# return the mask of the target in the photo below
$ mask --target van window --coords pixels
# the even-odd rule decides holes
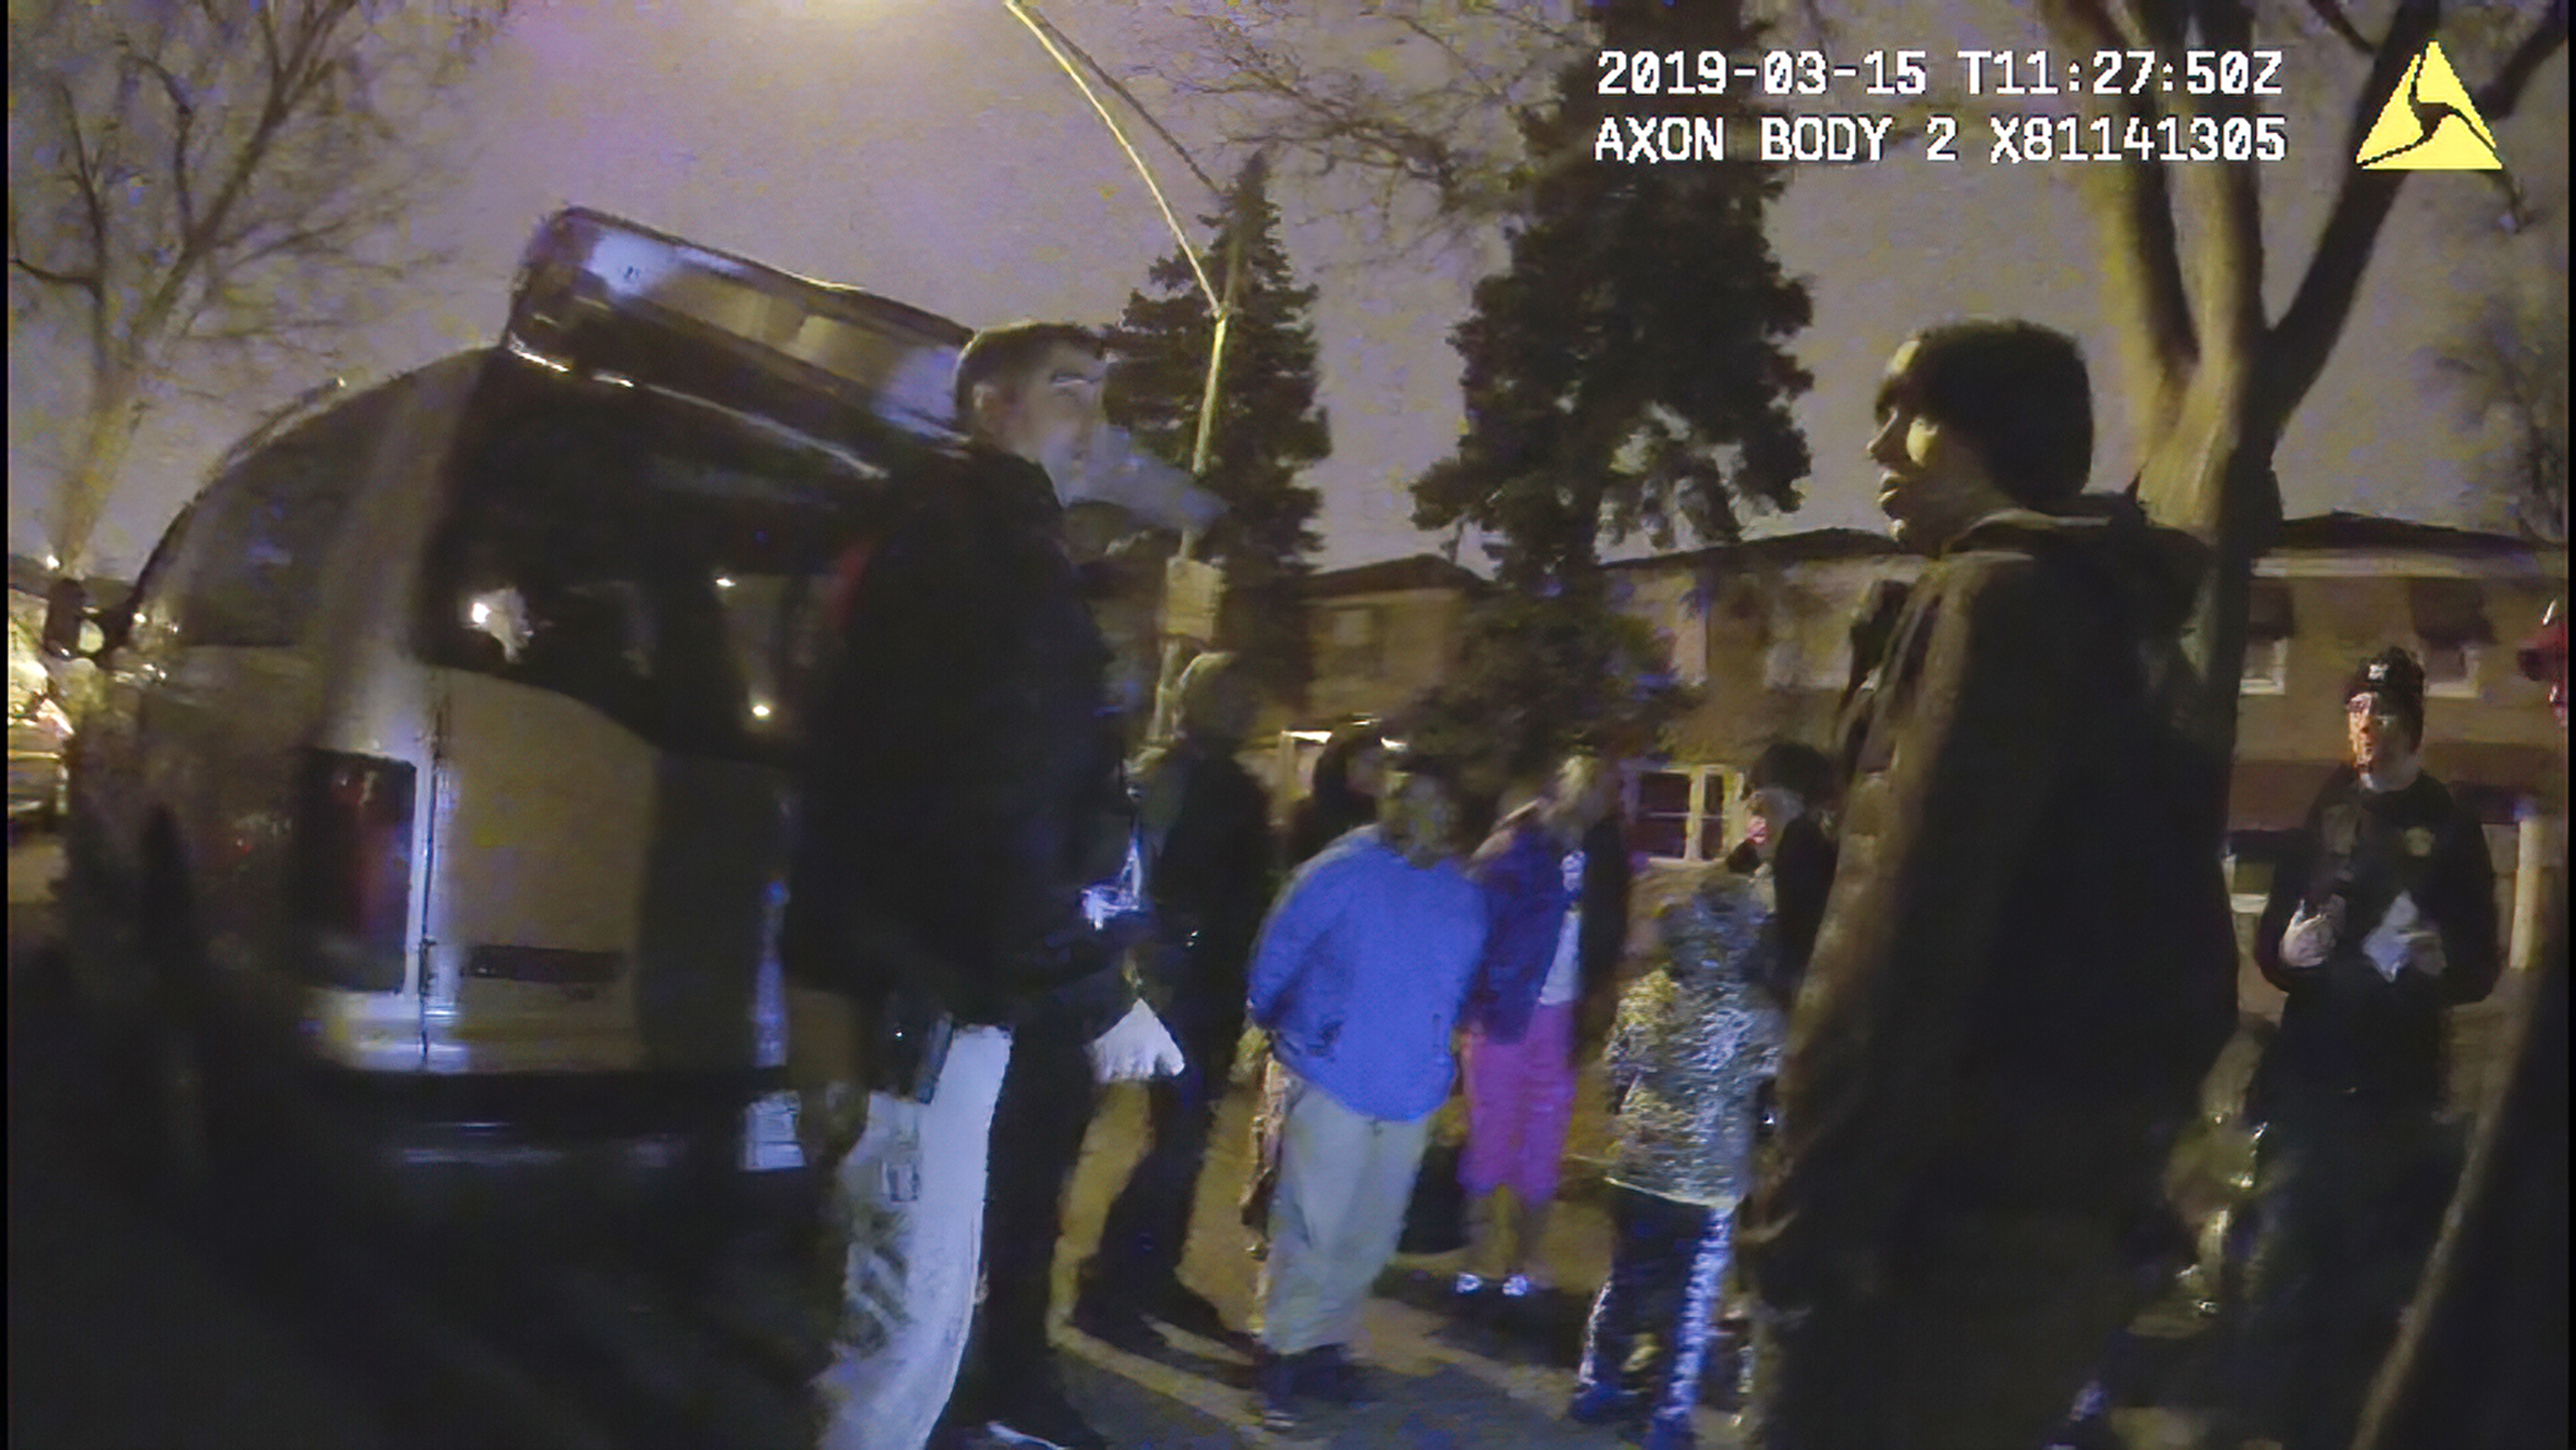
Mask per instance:
[[[177,611],[184,641],[195,646],[282,647],[296,644],[316,602],[328,551],[390,416],[396,389],[386,388],[352,399],[250,455],[211,487],[202,505],[204,539],[191,538],[189,551],[198,561],[181,582]]]
[[[821,658],[829,584],[840,555],[861,533],[875,475],[862,464],[640,400],[632,407],[567,402],[517,414],[463,445],[451,482],[451,513],[432,544],[421,620],[423,653],[435,664],[475,671],[578,699],[666,749],[699,756],[786,764],[793,756],[806,689]]]

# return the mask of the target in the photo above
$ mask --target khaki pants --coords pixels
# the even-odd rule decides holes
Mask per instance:
[[[931,1434],[954,1386],[971,1320],[979,1266],[991,1120],[1012,1047],[1011,1034],[997,1027],[958,1030],[929,1104],[877,1094],[867,1097],[864,1132],[832,1168],[831,1229],[821,1273],[838,1281],[839,1310],[831,1363],[813,1384],[818,1443],[827,1450],[920,1450]]]
[[[1317,1086],[1283,1071],[1288,1080],[1281,1136],[1281,1171],[1270,1218],[1270,1248],[1260,1277],[1261,1338],[1265,1347],[1281,1356],[1351,1342],[1357,1334],[1360,1310],[1371,1285],[1395,1251],[1435,1114],[1412,1122],[1385,1122],[1350,1111]]]

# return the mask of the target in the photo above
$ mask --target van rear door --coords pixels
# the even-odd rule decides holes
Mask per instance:
[[[821,602],[836,558],[855,534],[875,469],[645,387],[524,381],[486,396],[455,454],[447,520],[436,530],[425,575],[420,644],[436,675],[439,717],[424,1037],[432,1071],[618,1071],[734,1075],[784,1063],[775,942],[788,861],[787,815],[803,693],[819,651]]]

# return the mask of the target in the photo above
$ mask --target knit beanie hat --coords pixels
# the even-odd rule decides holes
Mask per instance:
[[[2425,677],[2421,665],[2407,650],[2392,646],[2358,664],[2345,686],[2346,701],[2365,694],[2374,695],[2406,725],[2412,745],[2420,749],[2423,739]]]

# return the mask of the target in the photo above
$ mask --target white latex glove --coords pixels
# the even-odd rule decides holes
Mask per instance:
[[[2325,912],[2311,914],[2304,905],[2297,908],[2283,935],[2280,952],[2281,959],[2288,966],[2304,969],[2320,966],[2331,951],[2340,928],[2342,909],[2340,900],[2329,903]]]
[[[1086,1046],[1097,1081],[1108,1083],[1176,1075],[1184,1068],[1184,1055],[1162,1021],[1143,1003],[1138,1001],[1120,1021]]]
[[[2438,978],[2445,965],[2437,933],[2431,931],[2409,893],[2400,893],[2378,925],[2364,940],[2362,950],[2386,980],[2393,982],[2399,973],[2409,967]]]

